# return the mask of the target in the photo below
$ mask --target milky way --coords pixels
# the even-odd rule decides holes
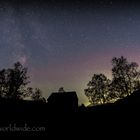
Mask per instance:
[[[84,94],[84,88],[86,88],[86,84],[94,73],[103,73],[110,77],[111,77],[111,60],[113,56],[119,56],[123,55],[132,61],[135,61],[139,63],[140,41],[139,37],[140,35],[140,12],[138,4],[134,3],[132,4],[120,2],[119,4],[110,0],[106,1],[102,0],[95,2],[88,1],[83,3],[79,0],[67,3],[62,1],[60,3],[53,0],[47,3],[37,1],[24,4],[23,0],[22,3],[12,2],[8,1],[0,3],[0,67],[2,68],[11,66],[14,62],[19,61],[24,65],[28,67],[29,73],[31,77],[32,86],[38,87],[42,89],[45,97],[49,96],[51,92],[56,91],[62,86],[67,90],[76,90],[81,102],[87,103],[87,99]]]

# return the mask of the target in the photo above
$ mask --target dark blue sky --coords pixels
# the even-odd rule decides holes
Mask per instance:
[[[91,1],[90,0],[84,1],[77,0],[73,1],[60,1],[52,0],[48,2],[34,0],[36,1],[11,0],[13,1],[5,1],[0,3],[0,67],[2,68],[11,66],[15,61],[21,61],[29,70],[29,74],[31,77],[32,85],[42,89],[45,97],[49,96],[51,92],[58,90],[58,88],[62,86],[67,90],[76,90],[81,102],[87,103],[87,99],[84,95],[84,89],[94,73],[103,73],[110,77],[111,77],[111,60],[113,56],[119,56],[123,55],[131,61],[139,62],[140,44],[140,5],[134,1],[97,0]]]

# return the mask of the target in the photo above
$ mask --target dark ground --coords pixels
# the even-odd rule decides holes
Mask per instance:
[[[26,123],[26,125],[30,127],[45,127],[45,131],[34,132],[20,131],[15,132],[11,131],[0,132],[0,136],[8,136],[6,135],[15,136],[28,136],[43,137],[51,139],[56,138],[62,138],[66,139],[70,138],[73,139],[77,137],[82,138],[98,137],[102,138],[110,137],[113,135],[116,137],[122,135],[120,134],[125,134],[126,130],[128,136],[134,129],[139,130],[139,114],[140,106],[137,104],[125,104],[121,102],[114,104],[110,104],[94,107],[80,108],[75,112],[58,112],[60,111],[53,112],[49,110],[47,104],[38,102],[16,102],[6,100],[0,103],[0,127],[6,127],[10,125],[12,126],[16,125],[16,127],[24,127]]]

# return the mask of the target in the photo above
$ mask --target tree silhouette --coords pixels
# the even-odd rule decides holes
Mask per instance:
[[[6,84],[7,86],[6,79],[6,70],[4,69],[0,71],[0,97],[3,97],[5,92],[6,92]]]
[[[125,97],[125,96],[129,95],[135,91],[135,90],[140,89],[140,72],[138,70],[138,64],[134,62],[131,62],[131,63],[127,61],[127,59],[122,56],[119,58],[114,57],[112,60],[112,66],[113,64],[112,73],[113,78],[112,81],[111,85],[112,95],[113,93],[116,97],[121,98]]]
[[[14,68],[13,69],[9,69],[7,70],[7,74],[6,78],[7,78],[6,84],[7,82],[6,87],[6,97],[9,98],[14,98],[16,99],[23,98],[25,92],[25,88],[28,83],[29,83],[28,79],[29,77],[27,75],[27,68],[24,68],[20,62],[18,62],[14,64]]]
[[[34,90],[31,96],[32,99],[36,101],[42,100],[43,99],[41,90],[37,88],[35,88],[35,92]]]
[[[13,68],[5,69],[1,70],[0,73],[0,97],[11,98],[18,99],[22,99],[26,97],[30,97],[34,100],[38,100],[43,99],[41,92],[41,90],[36,88],[35,91],[33,88],[29,87],[27,87],[27,85],[29,82],[29,77],[27,75],[27,68],[23,67],[21,63],[20,62],[16,62],[18,63],[15,63]]]
[[[89,87],[86,89],[85,90],[85,94],[88,98],[90,103],[91,102],[93,104],[101,104],[109,102],[113,102],[117,100],[118,99],[126,97],[126,96],[131,94],[136,90],[140,89],[140,72],[138,69],[138,64],[135,62],[128,62],[127,59],[122,56],[119,58],[114,57],[112,60],[112,66],[113,64],[112,73],[112,80],[107,79],[107,78],[105,75],[101,74],[94,74],[91,81],[90,80],[87,86]]]
[[[88,88],[86,89],[85,90],[85,94],[88,98],[91,103],[95,105],[98,104],[102,104],[107,102],[107,97],[109,92],[109,88],[110,80],[103,74],[94,74],[91,81],[89,81],[88,85],[87,83]]]

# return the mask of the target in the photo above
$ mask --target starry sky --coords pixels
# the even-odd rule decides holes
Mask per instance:
[[[6,0],[0,3],[0,68],[11,67],[14,62],[20,61],[24,66],[28,67],[28,74],[29,74],[32,86],[42,89],[43,94],[46,98],[53,92],[58,91],[59,87],[63,87],[67,91],[76,91],[79,98],[79,103],[88,104],[88,101],[84,94],[84,89],[94,73],[102,73],[111,78],[111,60],[114,56],[118,57],[122,55],[128,58],[128,60],[137,62],[139,65],[140,55],[140,5],[134,1],[126,0],[119,1],[111,0],[87,0],[83,1],[77,0],[73,1],[51,0],[48,2],[36,0],[32,1],[22,0]]]

